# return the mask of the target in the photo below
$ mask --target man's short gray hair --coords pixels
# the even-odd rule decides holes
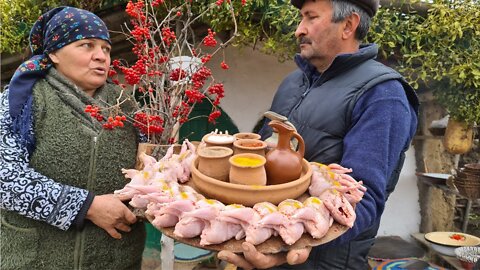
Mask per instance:
[[[360,21],[355,33],[355,38],[360,41],[365,38],[369,30],[371,22],[371,18],[364,9],[353,3],[348,1],[342,0],[332,0],[333,12],[332,18],[332,22],[337,23],[342,21],[353,13],[357,13],[360,17]]]

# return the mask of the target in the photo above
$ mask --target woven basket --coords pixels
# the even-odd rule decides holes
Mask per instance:
[[[478,186],[465,185],[460,183],[455,183],[454,181],[454,184],[458,191],[460,195],[471,199],[475,199],[480,198],[480,187]]]

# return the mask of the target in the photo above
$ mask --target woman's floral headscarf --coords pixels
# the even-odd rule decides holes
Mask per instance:
[[[39,17],[32,28],[29,37],[30,46],[33,56],[19,66],[14,74],[8,87],[9,91],[9,111],[13,121],[13,131],[21,136],[22,141],[26,142],[27,146],[33,146],[34,142],[29,133],[32,121],[32,89],[37,80],[45,77],[49,68],[53,66],[47,54],[57,50],[73,42],[84,39],[93,38],[101,39],[111,43],[107,27],[103,21],[96,15],[88,11],[72,7],[58,7],[47,12]]]

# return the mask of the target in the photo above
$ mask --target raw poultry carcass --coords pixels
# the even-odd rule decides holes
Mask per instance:
[[[245,208],[242,214],[235,217],[243,220],[242,225],[244,229],[245,233],[245,241],[255,245],[262,243],[268,239],[273,235],[277,235],[276,231],[273,228],[261,226],[259,223],[262,218],[271,213],[278,211],[276,206],[271,203],[267,202],[261,202],[254,205],[253,208]]]
[[[326,234],[333,223],[333,219],[329,211],[325,206],[321,200],[316,197],[308,197],[303,203],[303,207],[299,209],[294,213],[293,218],[298,220],[302,222],[306,230],[312,237],[317,239],[321,238]]]
[[[341,192],[351,204],[356,204],[362,199],[366,188],[362,185],[362,181],[357,181],[346,173],[352,172],[352,170],[343,167],[337,164],[324,165],[319,163],[310,163],[313,171],[311,184],[309,190],[310,195],[319,197],[324,191],[334,189]]]
[[[172,227],[178,222],[182,215],[186,213],[195,209],[195,203],[191,200],[177,200],[167,203],[150,203],[147,207],[146,214],[154,217],[154,219],[151,223],[154,227],[159,228]]]
[[[352,177],[346,174],[341,174],[339,175],[340,179],[339,182],[342,186],[342,188],[337,188],[338,191],[342,192],[345,197],[350,204],[354,205],[359,202],[360,202],[363,197],[365,192],[366,192],[367,188],[364,186],[362,181],[357,181]]]
[[[174,146],[169,147],[164,157],[157,162],[154,158],[142,152],[138,157],[145,167],[141,170],[131,169],[122,169],[122,173],[124,173],[126,178],[131,179],[129,185],[148,185],[155,184],[152,182],[159,181],[176,182],[180,181],[182,183],[188,181],[190,174],[190,167],[196,156],[196,149],[194,145],[187,140],[184,140],[181,150],[179,154],[173,154]],[[128,191],[128,183],[126,187],[118,192],[125,193]]]
[[[242,210],[249,209],[239,205],[234,204],[232,205],[227,205],[223,210],[219,212],[218,216],[210,221],[210,222],[205,228],[201,236],[201,243],[204,243],[206,245],[217,244],[222,243],[233,238],[238,240],[245,237],[245,233],[241,224],[241,220],[231,217],[239,214],[244,211]]]
[[[330,163],[332,164],[326,165],[332,172],[339,174],[351,173],[353,170],[350,168],[346,168],[340,165],[335,163]],[[322,163],[318,163],[316,164],[320,164]]]
[[[191,173],[191,169],[190,169],[193,163],[193,162],[197,156],[196,151],[196,147],[192,143],[187,140],[185,140],[181,150],[180,155],[181,164],[183,168],[183,173],[179,180],[180,183],[184,183],[188,181],[190,178]],[[185,146],[185,151],[184,149]]]
[[[195,237],[202,234],[202,233],[207,226],[209,226],[210,221],[216,218],[221,210],[225,208],[224,204],[218,201],[209,199],[201,199],[195,203],[195,208],[188,212],[183,213],[183,214],[178,222],[175,226],[174,234],[180,237],[186,238],[190,238]]]
[[[245,241],[255,245],[262,243],[268,239],[273,235],[276,235],[276,232],[273,228],[261,226],[259,223],[264,216],[277,211],[277,207],[271,203],[267,202],[261,202],[254,205],[253,208],[239,205],[234,205],[228,210],[221,211],[218,220],[241,225],[242,231],[234,237],[238,240],[245,237]]]
[[[336,174],[329,170],[328,166],[318,163],[310,163],[312,170],[312,176],[311,183],[309,187],[309,194],[312,196],[318,196],[324,192],[324,191],[332,189],[334,184],[335,175]]]
[[[235,235],[235,239],[239,240],[245,237],[245,231],[251,224],[254,220],[258,221],[260,219],[258,214],[253,208],[244,206],[239,204],[232,204],[227,206],[224,210],[219,213],[217,220],[220,221],[239,225],[243,228],[239,233]]]
[[[139,158],[144,165],[143,170],[127,169],[121,169],[126,178],[133,179],[121,189],[113,192],[123,199],[131,199],[130,205],[139,208],[145,208],[149,202],[166,202],[171,201],[168,196],[172,197],[179,194],[170,192],[174,189],[174,185],[178,185],[178,181],[184,182],[189,179],[191,162],[196,157],[195,150],[195,146],[185,139],[179,155],[173,154],[173,145],[169,148],[165,156],[158,162],[154,158],[143,153],[139,154]]]
[[[197,192],[192,188],[188,186],[180,185],[176,183],[172,182],[169,184],[165,182],[163,186],[145,186],[138,187],[144,194],[138,194],[133,197],[129,203],[132,206],[139,209],[145,209],[150,202],[155,203],[164,203],[171,202],[175,200],[190,200],[194,202],[206,198]],[[155,187],[159,188],[155,191]]]
[[[153,193],[143,194],[138,194],[134,196],[133,197],[128,204],[135,208],[140,209],[146,209],[149,203],[167,203],[172,202],[175,200],[173,197],[166,193],[162,192],[157,192]]]
[[[182,146],[179,154],[173,154],[173,146],[168,149],[167,154],[158,162],[161,163],[161,170],[165,176],[165,180],[169,181],[173,181],[177,182],[184,183],[188,181],[190,177],[190,167],[196,157],[196,147],[186,139],[182,145]]]
[[[138,155],[138,157],[144,166],[142,170],[130,169],[120,169],[125,176],[125,178],[131,179],[130,184],[139,185],[148,185],[152,179],[160,179],[164,177],[156,175],[160,172],[160,165],[155,158],[148,155],[143,152]]]
[[[275,229],[281,237],[286,244],[291,245],[295,243],[301,237],[304,232],[304,228],[303,223],[299,221],[292,218],[292,217],[297,210],[303,207],[302,203],[295,200],[289,199],[279,203],[278,210],[265,216],[260,220],[259,224],[263,226]]]
[[[140,184],[131,182],[125,185],[122,189],[113,191],[115,195],[123,199],[131,199],[137,195],[146,195],[144,194],[163,192],[169,188],[169,184],[164,181],[159,179],[152,181],[151,178],[147,184]]]
[[[343,195],[342,193],[336,190],[327,190],[317,197],[323,202],[326,207],[330,212],[331,216],[340,224],[345,225],[351,228],[353,225],[356,218],[356,214],[352,206]]]

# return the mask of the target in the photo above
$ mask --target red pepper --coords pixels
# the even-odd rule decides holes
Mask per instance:
[[[463,235],[457,234],[452,234],[450,237],[451,239],[456,240],[465,240],[465,237]]]

